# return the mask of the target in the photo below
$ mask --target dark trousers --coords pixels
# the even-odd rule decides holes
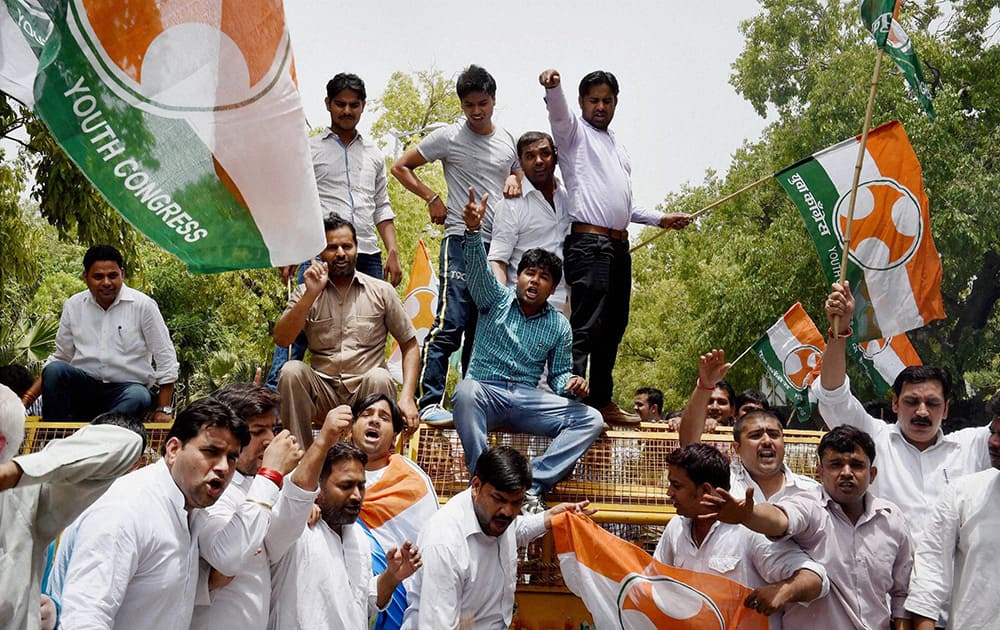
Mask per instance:
[[[61,421],[66,420],[87,421],[104,412],[119,412],[143,419],[153,406],[153,394],[144,384],[127,382],[121,383],[104,383],[89,374],[62,361],[53,361],[44,368],[42,375],[42,390],[43,420]]]
[[[467,369],[472,350],[478,313],[468,289],[463,245],[464,235],[447,236],[442,240],[439,258],[439,288],[438,307],[434,322],[425,340],[421,360],[421,367],[418,391],[418,406],[422,408],[432,404],[441,404],[444,398],[450,357],[461,345],[462,349],[462,374]]]
[[[276,346],[273,353],[272,364],[265,383],[267,387],[273,391],[277,391],[278,380],[281,369],[287,361],[294,360],[303,361],[308,344],[304,333],[300,333],[293,342],[291,346],[280,347]],[[358,253],[356,261],[356,270],[383,281],[383,268],[381,254],[370,254]],[[297,280],[299,284],[304,283],[303,274],[309,265],[309,261],[299,265]]]
[[[585,402],[599,409],[611,401],[613,390],[612,375],[618,349],[628,323],[631,291],[631,258],[627,241],[618,241],[602,235],[583,233],[570,233],[564,243],[564,266],[566,279],[571,288],[571,324],[573,331],[573,370],[576,375],[586,376],[589,361],[590,396]]]

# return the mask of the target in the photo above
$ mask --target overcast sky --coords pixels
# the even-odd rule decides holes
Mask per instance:
[[[708,3],[661,0],[610,2],[603,0],[512,0],[502,3],[450,0],[341,2],[290,0],[284,5],[295,54],[298,79],[310,125],[318,126],[330,123],[323,106],[326,81],[339,71],[354,72],[365,80],[370,102],[380,96],[391,74],[436,68],[452,78],[471,62],[484,66],[498,80],[496,122],[516,135],[532,129],[549,131],[538,73],[550,67],[560,70],[568,96],[574,97],[580,77],[594,69],[606,69],[618,76],[621,92],[612,128],[632,156],[634,192],[639,204],[652,207],[686,181],[700,182],[707,168],[725,172],[733,153],[745,138],[756,139],[765,123],[729,84],[731,65],[743,48],[737,24],[758,12],[758,3],[750,0],[712,0]],[[366,133],[378,114],[368,111],[360,126]]]

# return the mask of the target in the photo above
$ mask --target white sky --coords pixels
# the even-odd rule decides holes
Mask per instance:
[[[612,127],[632,156],[634,190],[638,203],[651,208],[686,181],[701,182],[707,168],[725,172],[732,155],[745,138],[756,139],[765,123],[729,84],[731,66],[743,47],[737,24],[757,13],[759,3],[749,0],[717,0],[689,2],[674,0],[625,0],[616,3],[605,0],[512,0],[502,3],[450,0],[341,2],[289,0],[284,5],[296,60],[297,77],[310,125],[318,126],[330,123],[323,106],[326,81],[338,72],[353,72],[365,79],[369,103],[381,95],[391,74],[436,68],[452,78],[471,62],[487,68],[499,83],[494,121],[517,135],[531,129],[549,131],[538,74],[550,66],[560,71],[567,94],[574,102],[579,78],[593,69],[607,69],[617,76],[622,90]],[[378,114],[368,109],[359,128],[366,133]]]

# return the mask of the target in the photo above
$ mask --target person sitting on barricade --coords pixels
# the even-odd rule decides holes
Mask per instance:
[[[589,390],[587,381],[571,372],[572,332],[568,320],[546,301],[562,276],[562,266],[558,256],[541,249],[528,250],[518,264],[517,287],[503,287],[491,273],[479,229],[486,206],[486,196],[478,204],[472,189],[463,215],[467,228],[464,245],[469,290],[480,312],[473,353],[467,376],[456,387],[453,405],[454,421],[465,451],[466,464],[471,473],[486,445],[486,432],[504,425],[515,431],[551,437],[552,441],[543,455],[535,459],[532,466],[534,484],[528,489],[523,508],[526,513],[545,512],[543,497],[559,480],[570,472],[576,462],[603,431],[604,423],[599,411],[569,397],[585,397]],[[536,387],[542,372],[548,366],[550,393]]]

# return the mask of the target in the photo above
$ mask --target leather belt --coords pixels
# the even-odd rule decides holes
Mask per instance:
[[[606,236],[613,240],[627,242],[628,240],[628,234],[627,230],[617,230],[585,223],[577,222],[573,222],[570,230],[574,233],[585,233],[596,234]]]

